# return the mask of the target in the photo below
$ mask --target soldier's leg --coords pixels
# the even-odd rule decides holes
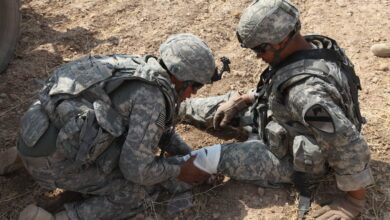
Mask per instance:
[[[233,143],[227,144],[223,144],[221,148],[221,154],[218,166],[218,172],[233,179],[253,183],[267,187],[271,187],[281,183],[291,183],[292,181],[293,168],[290,156],[286,156],[281,160],[276,157],[269,151],[267,149],[266,145],[259,141],[249,141],[245,142]]]
[[[151,204],[155,200],[157,195],[152,197],[150,196],[142,190],[138,190],[132,186],[123,185],[120,190],[113,192],[108,195],[100,195],[102,196],[92,195],[87,199],[72,203],[64,204],[66,210],[58,213],[57,214],[51,213],[33,204],[26,207],[21,213],[19,217],[20,220],[51,220],[55,219],[68,220],[68,219],[73,220],[120,219],[130,217],[142,211]]]
[[[213,127],[213,118],[216,111],[220,104],[225,102],[232,96],[238,92],[230,92],[223,95],[211,97],[203,98],[193,98],[187,99],[180,104],[179,115],[178,113],[179,120],[192,124],[199,127]],[[240,112],[238,116],[232,120],[232,125],[237,127],[239,126],[243,126],[247,125],[252,122],[250,118],[248,112],[248,108]]]
[[[142,211],[150,205],[151,205],[159,193],[148,192],[142,187],[132,184],[128,182],[128,184],[121,184],[122,186],[118,189],[107,194],[108,190],[102,195],[92,195],[91,197],[79,202],[65,204],[65,208],[68,216],[71,219],[78,219],[82,220],[93,219],[121,219],[130,217]]]
[[[151,204],[158,194],[158,187],[152,186],[148,188],[126,181],[118,168],[106,174],[98,168],[94,166],[87,167],[83,169],[70,169],[72,161],[62,161],[54,163],[54,156],[47,158],[34,158],[21,156],[24,162],[28,171],[41,186],[48,189],[54,189],[57,187],[66,190],[83,193],[87,198],[77,202],[65,204],[66,213],[70,219],[120,219],[132,216],[141,211],[145,208],[144,204]]]

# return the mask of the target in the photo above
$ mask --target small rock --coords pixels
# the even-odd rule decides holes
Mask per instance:
[[[214,219],[218,219],[220,217],[220,213],[217,212],[212,214],[213,218]]]
[[[5,93],[0,93],[0,98],[3,99],[7,98],[7,94]]]
[[[344,1],[346,0],[336,0],[336,3],[341,7],[346,7],[347,5],[348,4]]]
[[[15,101],[19,99],[19,96],[15,94],[10,94],[9,97],[13,100]]]
[[[377,77],[373,77],[371,80],[372,83],[377,83],[378,82],[378,78]]]
[[[374,44],[371,48],[371,52],[376,56],[381,57],[390,57],[390,43],[382,43],[378,44]]]
[[[389,69],[389,67],[385,64],[381,64],[383,65],[380,65],[378,69],[382,71],[388,71]]]
[[[265,190],[261,187],[260,188],[259,186],[258,191],[259,196],[263,196],[265,194]]]
[[[145,218],[145,217],[143,213],[141,213],[137,214],[134,218],[136,220],[146,219]]]

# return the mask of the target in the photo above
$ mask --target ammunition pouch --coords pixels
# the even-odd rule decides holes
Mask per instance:
[[[323,174],[326,170],[325,163],[325,159],[323,155],[319,146],[315,142],[315,141],[305,136],[300,135],[295,137],[293,143],[293,160],[294,170],[299,172],[313,174]]]
[[[286,129],[279,124],[273,121],[270,121],[265,128],[266,144],[268,148],[276,157],[280,159],[284,157],[287,154],[288,150],[288,133]]]

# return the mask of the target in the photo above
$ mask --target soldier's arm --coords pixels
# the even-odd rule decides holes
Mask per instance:
[[[373,183],[374,181],[369,167],[370,153],[367,143],[355,126],[346,116],[343,109],[339,106],[336,97],[340,97],[336,89],[323,83],[320,79],[311,78],[294,87],[289,91],[285,101],[288,105],[291,113],[299,121],[314,135],[315,139],[328,163],[335,171],[337,185],[340,190],[352,192],[350,194],[358,199],[364,196],[363,188]]]
[[[165,103],[163,95],[158,88],[152,86],[140,84],[138,88],[132,92],[132,100],[133,104],[129,118],[129,126],[127,136],[122,148],[119,166],[125,178],[133,182],[143,185],[150,185],[162,182],[168,179],[177,177],[180,173],[180,169],[179,165],[170,164],[163,158],[159,158],[156,154],[159,142],[164,129],[165,119]]]
[[[173,156],[176,155],[184,155],[189,154],[192,150],[192,148],[185,142],[181,136],[174,131],[172,131],[172,132],[168,134],[164,134],[159,143],[160,148],[164,150]]]

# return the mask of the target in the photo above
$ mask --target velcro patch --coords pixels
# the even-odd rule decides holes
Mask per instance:
[[[328,133],[333,133],[335,132],[335,128],[333,120],[329,113],[325,108],[318,104],[317,104],[315,105],[314,105],[310,108],[308,110],[305,114],[304,118],[307,123],[311,126],[321,131]]]

